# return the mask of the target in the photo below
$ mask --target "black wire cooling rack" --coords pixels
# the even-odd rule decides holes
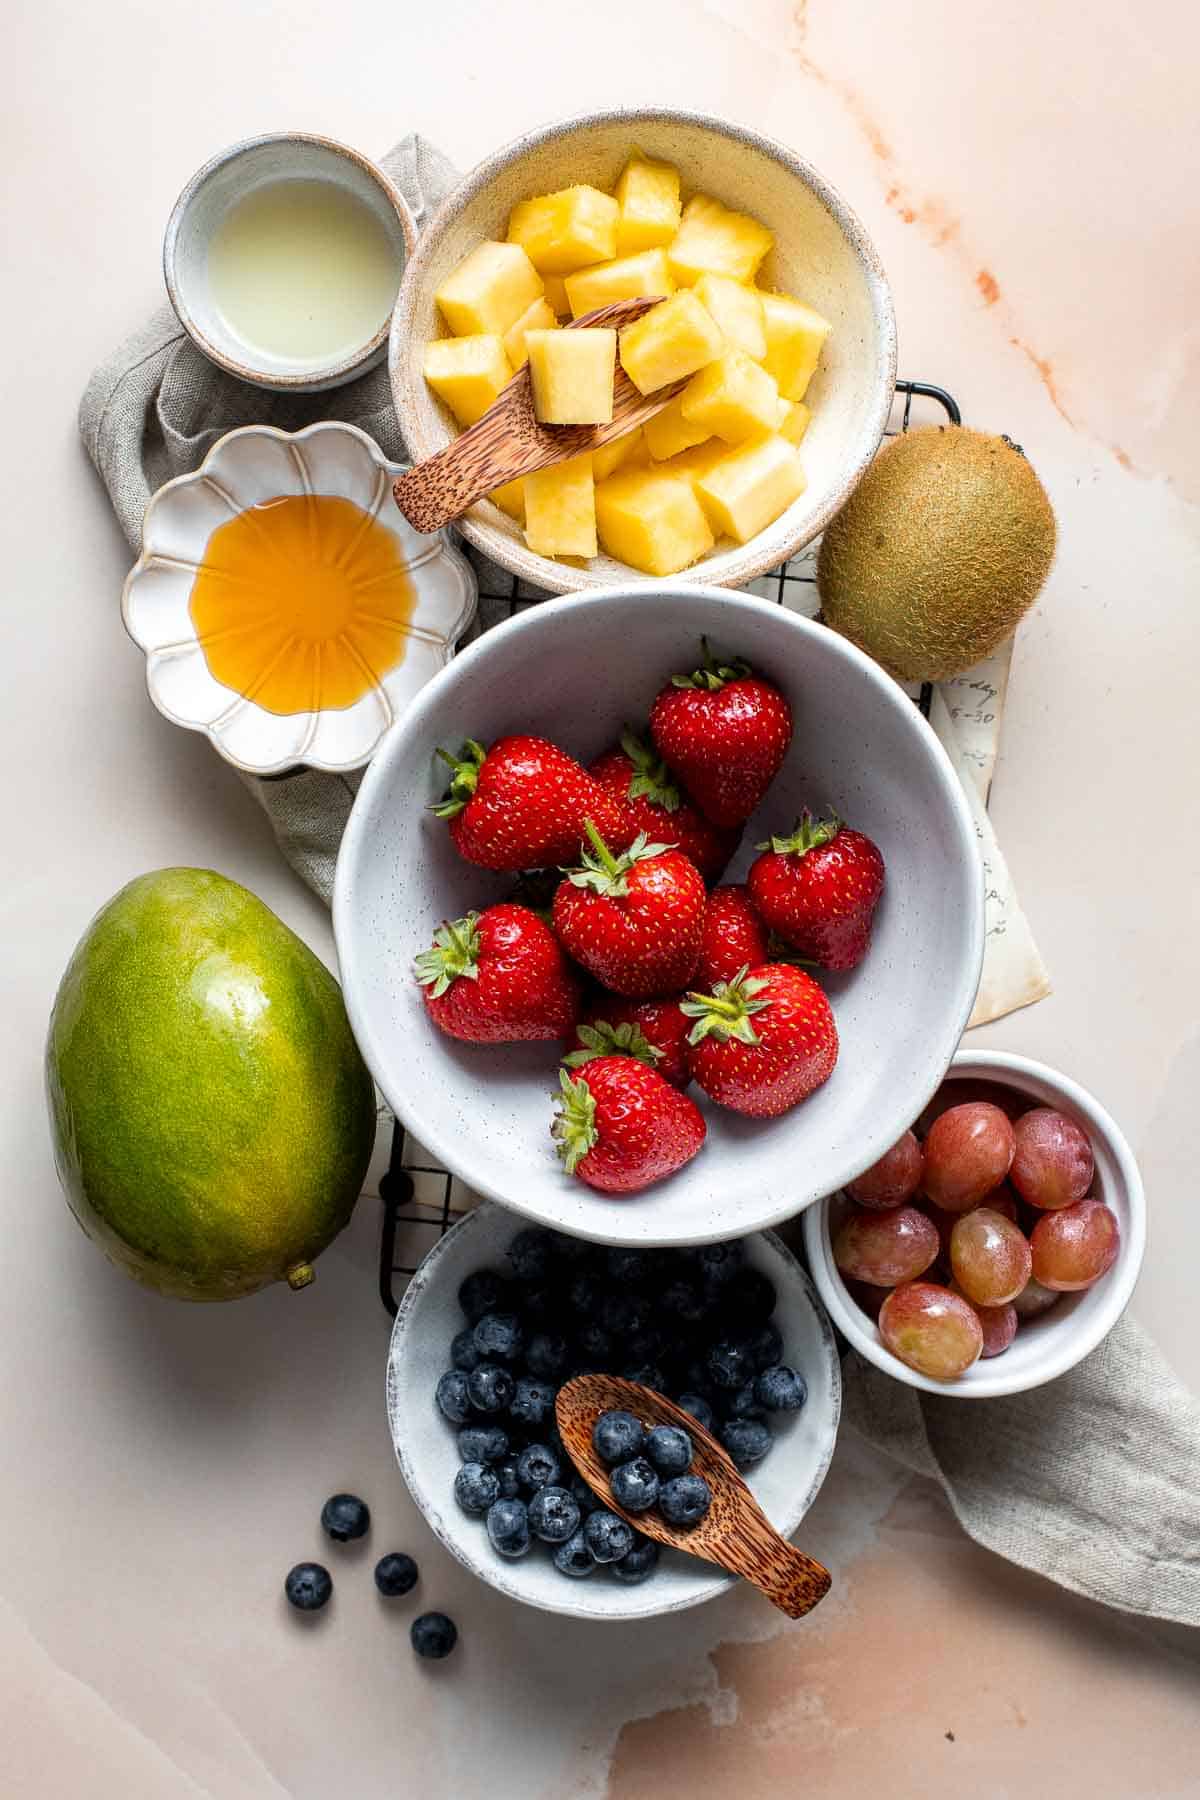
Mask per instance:
[[[429,1247],[448,1229],[456,1214],[466,1209],[467,1192],[454,1176],[432,1162],[423,1148],[407,1135],[399,1122],[392,1122],[389,1164],[379,1183],[382,1214],[378,1276],[380,1301],[392,1317],[398,1310],[397,1287],[407,1280]],[[479,586],[478,631],[488,630],[549,597],[545,592],[519,580],[468,546],[464,546],[476,572]],[[747,591],[810,616],[816,616],[815,573],[816,543],[789,562],[748,584]],[[961,423],[961,412],[954,398],[942,388],[925,382],[900,380],[886,436],[899,435],[915,423]],[[927,683],[911,693],[927,717],[933,689]]]

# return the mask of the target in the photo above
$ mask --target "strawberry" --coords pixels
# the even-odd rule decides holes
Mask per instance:
[[[552,930],[528,908],[503,902],[437,928],[432,946],[416,958],[416,973],[428,1015],[444,1033],[463,1040],[489,1043],[563,1038],[572,1035],[580,1013],[580,986]]]
[[[708,819],[722,827],[740,826],[758,806],[785,757],[792,735],[792,715],[787,701],[776,686],[752,673],[743,661],[717,664],[705,639],[701,640],[706,665],[688,675],[675,675],[657,696],[650,717],[651,734],[659,753],[682,780],[689,794]]]
[[[715,888],[708,894],[699,961],[694,979],[697,988],[708,990],[718,981],[729,981],[745,966],[768,961],[768,933],[744,885],[726,885]]]
[[[562,1059],[569,1068],[581,1068],[598,1057],[622,1054],[634,1057],[655,1070],[676,1087],[685,1087],[691,1079],[685,1061],[685,1042],[692,1023],[682,1012],[677,998],[634,1000],[605,994],[586,1008],[575,1035],[577,1048]]]
[[[751,867],[747,879],[750,894],[764,920],[789,945],[805,957],[831,970],[846,971],[860,963],[869,945],[873,915],[884,888],[884,860],[874,843],[866,835],[843,825],[836,816],[818,823],[806,811],[790,837],[773,837]]]
[[[698,958],[706,897],[702,878],[689,860],[678,851],[638,836],[626,852],[614,857],[591,818],[585,824],[594,852],[583,854],[582,867],[569,871],[554,895],[552,925],[569,953],[606,988],[634,998],[678,991],[692,979]]]
[[[711,995],[691,994],[681,1005],[685,1013],[696,1021],[689,1036],[688,1065],[695,1080],[712,1099],[740,1113],[760,1117],[776,1116],[800,1102],[828,1079],[838,1059],[838,1036],[832,1011],[822,990],[806,972],[787,964],[765,963],[739,971],[732,981],[717,983]]]
[[[707,1127],[696,1105],[655,1071],[628,1055],[601,1057],[587,1065],[585,1073],[576,1075],[560,1070],[559,1113],[551,1129],[567,1173],[601,1191],[616,1194],[633,1193],[675,1172],[695,1155],[704,1142]]]
[[[708,883],[719,879],[740,841],[741,828],[721,829],[710,822],[682,793],[666,766],[647,743],[628,730],[621,735],[620,743],[589,765],[589,772],[623,810],[631,838],[639,832],[672,844],[692,861]]]
[[[620,809],[578,762],[544,738],[513,735],[496,741],[488,751],[475,740],[467,740],[458,759],[439,748],[438,754],[454,771],[446,798],[431,810],[449,821],[454,844],[464,859],[490,869],[513,871],[575,862],[585,837],[584,820],[589,815],[612,842],[621,847],[629,841]]]

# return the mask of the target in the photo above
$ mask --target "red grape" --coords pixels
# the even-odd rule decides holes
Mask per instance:
[[[948,1211],[923,1197],[917,1204],[933,1221],[938,1228],[940,1243],[940,1254],[948,1263],[950,1259],[950,1243],[953,1227],[964,1214]],[[1020,1226],[1016,1197],[1005,1184],[989,1196],[983,1204],[1015,1223]]]
[[[860,1206],[878,1210],[894,1208],[910,1200],[920,1184],[923,1166],[923,1152],[915,1134],[910,1130],[873,1165],[848,1185],[847,1192]]]
[[[949,1381],[964,1373],[979,1357],[983,1347],[983,1329],[975,1309],[964,1297],[943,1286],[915,1280],[898,1287],[886,1297],[880,1312],[879,1327],[884,1346],[910,1367],[934,1379]]]
[[[1014,1298],[1013,1307],[1019,1320],[1023,1322],[1037,1317],[1057,1303],[1061,1296],[1057,1291],[1044,1286],[1038,1281],[1031,1277],[1024,1289]]]
[[[1120,1250],[1120,1230],[1116,1215],[1100,1201],[1090,1198],[1077,1201],[1070,1206],[1046,1213],[1035,1227],[1032,1238],[1032,1263],[1034,1276],[1044,1287],[1063,1292],[1080,1290],[1090,1286],[1112,1266]]]
[[[979,1319],[983,1335],[982,1358],[987,1359],[1002,1354],[1011,1344],[1016,1334],[1019,1322],[1017,1312],[1012,1302],[997,1306],[987,1306],[972,1302],[973,1308]]]
[[[951,1234],[950,1259],[956,1281],[968,1299],[982,1306],[999,1307],[1011,1302],[1025,1286],[1032,1271],[1032,1256],[1029,1242],[1016,1224],[994,1209],[983,1205],[959,1217]]]
[[[854,1211],[844,1221],[833,1243],[834,1261],[843,1275],[878,1286],[890,1287],[923,1273],[937,1256],[939,1243],[936,1227],[926,1215],[912,1206],[884,1212]]]
[[[1015,1151],[1010,1174],[1012,1182],[1026,1201],[1043,1210],[1064,1208],[1086,1196],[1093,1180],[1094,1160],[1090,1141],[1080,1126],[1062,1113],[1045,1107],[1028,1110],[1014,1123]]]
[[[987,1102],[969,1102],[951,1108],[934,1121],[925,1140],[922,1185],[925,1196],[949,1212],[963,1212],[977,1204],[1004,1181],[1012,1161],[1015,1147],[1013,1127],[1001,1109]]]

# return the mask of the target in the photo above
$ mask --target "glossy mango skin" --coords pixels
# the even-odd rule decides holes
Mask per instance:
[[[237,1298],[282,1278],[299,1287],[311,1279],[310,1262],[347,1223],[362,1185],[374,1138],[375,1089],[352,1036],[337,982],[304,943],[246,888],[212,871],[173,867],[136,878],[99,911],[75,949],[54,1003],[45,1050],[46,1087],[56,1164],[69,1204],[82,1227],[118,1266],[163,1295],[200,1301]]]

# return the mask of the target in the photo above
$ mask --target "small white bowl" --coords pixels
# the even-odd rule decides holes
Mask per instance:
[[[450,1342],[464,1322],[457,1301],[457,1288],[468,1273],[485,1266],[505,1269],[505,1252],[520,1223],[502,1208],[484,1205],[464,1218],[429,1253],[408,1285],[393,1327],[387,1370],[388,1417],[397,1459],[412,1496],[437,1536],[468,1570],[509,1596],[539,1609],[581,1618],[629,1620],[680,1611],[718,1596],[737,1579],[700,1560],[666,1549],[654,1575],[638,1586],[626,1587],[599,1571],[586,1581],[573,1581],[557,1572],[544,1545],[515,1561],[500,1558],[491,1548],[483,1521],[464,1514],[455,1501],[452,1484],[459,1464],[455,1431],[437,1411],[433,1392],[439,1375],[450,1366]],[[772,1415],[775,1447],[746,1480],[772,1522],[787,1537],[794,1533],[818,1494],[833,1455],[841,1409],[841,1370],[833,1333],[807,1274],[776,1235],[764,1232],[746,1239],[748,1262],[772,1278],[779,1297],[774,1319],[784,1339],[784,1360],[804,1374],[810,1397],[800,1413]]]
[[[946,1084],[971,1084],[963,1098],[987,1098],[981,1083],[1036,1105],[1052,1106],[1076,1120],[1092,1141],[1096,1171],[1092,1192],[1117,1215],[1122,1240],[1116,1264],[1089,1290],[1064,1294],[1045,1314],[1020,1324],[1012,1346],[997,1357],[979,1360],[954,1382],[937,1382],[910,1368],[883,1346],[876,1324],[856,1305],[833,1260],[832,1235],[843,1198],[835,1194],[810,1210],[803,1221],[805,1247],[817,1286],[834,1322],[856,1350],[887,1375],[923,1391],[952,1398],[981,1399],[1026,1391],[1043,1385],[1075,1366],[1100,1343],[1125,1311],[1136,1284],[1145,1251],[1146,1219],[1143,1185],[1132,1150],[1116,1123],[1095,1097],[1070,1078],[1032,1059],[1011,1052],[962,1050],[954,1057]]]
[[[213,446],[198,469],[165,484],[153,497],[144,516],[142,553],[123,584],[122,613],[127,632],[146,654],[146,684],[155,707],[174,723],[206,734],[224,759],[250,774],[274,774],[298,765],[339,772],[357,769],[369,760],[383,735],[421,689],[453,657],[455,642],[473,618],[478,590],[471,567],[443,534],[416,533],[391,501],[391,484],[403,466],[390,463],[366,433],[348,424],[328,422],[291,434],[264,425],[230,431]],[[368,693],[348,707],[284,714],[271,712],[218,681],[211,672],[190,611],[190,594],[212,532],[241,512],[281,495],[336,495],[354,502],[393,535],[417,594],[405,656],[393,669],[379,672]]]
[[[873,1163],[919,1113],[939,1085],[965,1027],[977,988],[983,945],[983,884],[976,840],[960,783],[933,732],[901,688],[844,638],[773,603],[721,590],[664,583],[575,594],[531,609],[474,643],[420,696],[380,747],[357,796],[337,860],[333,917],[344,992],[357,1041],[388,1101],[416,1138],[475,1191],[570,1233],[613,1243],[682,1244],[739,1236],[792,1216]],[[791,826],[804,806],[835,810],[879,843],[889,879],[867,958],[850,974],[821,976],[837,1018],[842,1053],[831,1079],[801,1105],[776,1120],[751,1120],[701,1099],[709,1133],[702,1152],[675,1175],[626,1200],[604,1196],[562,1172],[550,1135],[559,1048],[549,1044],[468,1045],[441,1034],[430,1022],[412,967],[439,922],[507,897],[513,879],[469,864],[456,853],[446,824],[427,809],[446,789],[437,750],[525,731],[547,736],[587,764],[647,713],[668,676],[696,665],[702,633],[723,655],[739,654],[786,690],[796,719],[793,745],[760,810],[750,819],[726,880],[741,881],[760,841]]]
[[[416,241],[416,225],[405,199],[373,162],[349,147],[319,135],[291,132],[266,134],[229,146],[210,159],[184,187],[167,222],[163,248],[164,277],[170,301],[183,327],[200,350],[220,367],[252,384],[285,392],[317,392],[343,385],[379,363],[385,355],[392,315],[391,309],[370,338],[334,363],[272,354],[263,345],[251,345],[237,334],[216,304],[210,290],[208,259],[213,238],[232,206],[257,189],[285,180],[321,181],[366,206],[384,230],[395,259],[395,293]]]

